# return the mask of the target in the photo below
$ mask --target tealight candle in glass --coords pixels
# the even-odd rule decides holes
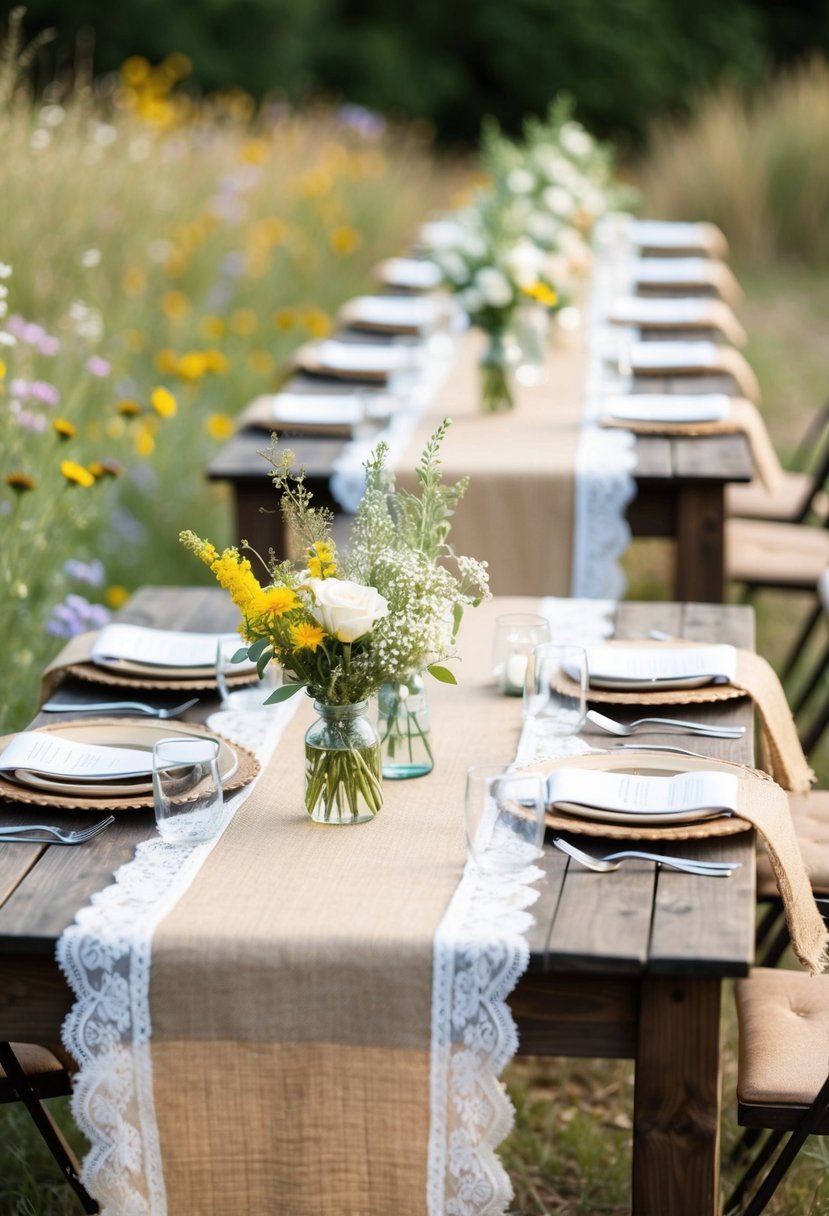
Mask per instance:
[[[550,628],[548,620],[542,616],[526,613],[513,613],[499,616],[496,620],[492,665],[493,676],[501,691],[506,695],[523,696],[528,661],[536,646],[550,641]]]

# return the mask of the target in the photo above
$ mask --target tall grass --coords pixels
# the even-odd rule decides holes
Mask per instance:
[[[1,323],[0,375],[0,626],[5,643],[0,653],[0,730],[20,727],[33,710],[37,674],[59,645],[46,628],[61,632],[99,621],[87,599],[117,604],[139,583],[196,581],[200,571],[179,552],[178,530],[194,525],[229,544],[231,512],[224,488],[206,486],[205,467],[232,432],[234,415],[255,395],[278,387],[296,345],[329,332],[339,304],[371,286],[370,268],[377,260],[406,246],[428,209],[448,202],[458,175],[435,163],[416,128],[387,129],[381,119],[355,109],[296,112],[274,104],[257,111],[242,92],[204,99],[189,97],[178,87],[187,63],[175,54],[156,68],[138,58],[127,61],[118,77],[73,88],[56,82],[38,105],[8,80],[16,55],[7,53],[0,97],[0,190],[4,215],[0,246],[9,315]]]
[[[699,99],[690,121],[660,121],[652,128],[646,158],[637,175],[651,214],[667,218],[704,219],[718,223],[728,235],[736,259],[762,262],[780,256],[823,262],[829,261],[829,64],[818,58],[775,79],[762,91],[748,91],[732,85]]]

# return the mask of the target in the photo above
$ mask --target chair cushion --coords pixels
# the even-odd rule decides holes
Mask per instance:
[[[739,1051],[737,1093],[740,1102],[752,1104],[810,1104],[829,1074],[829,974],[812,976],[804,972],[762,968],[751,970],[749,979],[738,981],[735,986],[739,1029]]]
[[[814,891],[819,895],[829,895],[829,790],[813,790],[803,795],[790,795],[789,801],[796,834],[806,869]],[[757,894],[760,899],[777,897],[777,889],[772,869],[765,853],[760,853],[757,860]]]
[[[68,1094],[71,1090],[69,1076],[62,1059],[46,1047],[40,1045],[12,1042],[10,1046],[38,1096],[45,1098]],[[18,1100],[18,1093],[0,1065],[0,1104]]]
[[[726,572],[728,578],[767,585],[781,584],[813,589],[829,565],[829,530],[815,526],[780,523],[748,519],[728,519],[725,526]]]
[[[776,489],[772,493],[761,483],[755,480],[747,484],[733,484],[726,487],[726,505],[728,515],[752,518],[784,521],[790,520],[799,510],[811,491],[813,478],[805,473],[784,470]]]

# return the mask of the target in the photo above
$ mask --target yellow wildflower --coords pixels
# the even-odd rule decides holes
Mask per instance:
[[[165,75],[170,79],[174,81],[180,80],[190,74],[192,67],[192,61],[186,54],[176,51],[166,56],[162,63],[161,67]]]
[[[189,351],[178,360],[177,373],[182,379],[192,382],[200,380],[207,370],[206,363],[203,353],[199,351]]]
[[[200,331],[203,337],[209,341],[216,341],[224,337],[227,328],[225,320],[221,317],[213,315],[207,315],[201,318],[199,325]]]
[[[133,296],[140,295],[146,289],[147,283],[147,275],[145,270],[141,267],[133,266],[126,269],[123,274],[121,280],[124,291],[129,295]]]
[[[291,627],[290,634],[292,643],[296,649],[308,649],[314,652],[324,642],[325,634],[322,627],[315,624],[303,622]]]
[[[176,373],[178,362],[178,356],[175,351],[168,348],[163,348],[158,351],[153,360],[156,370],[165,375]]]
[[[547,285],[542,282],[537,282],[531,286],[523,288],[523,291],[525,295],[548,308],[554,307],[558,301],[557,293]]]
[[[211,542],[203,540],[190,530],[180,532],[179,540],[209,567],[219,557],[218,552]]]
[[[6,378],[7,370],[7,366],[4,360],[0,359],[0,379]]]
[[[16,492],[21,493],[35,489],[37,484],[36,480],[30,476],[20,471],[12,471],[4,477],[4,483],[10,488]]]
[[[129,597],[129,591],[123,585],[115,584],[107,588],[104,593],[104,598],[105,602],[110,608],[115,609],[122,607]]]
[[[232,420],[227,414],[219,413],[211,413],[207,418],[205,422],[205,429],[210,438],[219,441],[224,441],[229,439],[233,435],[234,429],[234,425]]]
[[[269,351],[260,349],[253,349],[248,356],[248,362],[251,369],[255,374],[266,376],[271,374],[275,368],[275,360]]]
[[[309,548],[307,563],[310,577],[322,579],[335,576],[337,572],[336,553],[335,546],[330,542],[320,541]]]
[[[88,488],[94,484],[95,479],[91,473],[87,469],[73,461],[65,460],[60,463],[60,472],[70,484],[75,484],[84,488]]]
[[[91,462],[88,467],[90,471],[96,479],[106,476],[114,478],[123,476],[125,472],[124,466],[118,461],[112,458],[105,458],[105,459]]]
[[[298,316],[296,310],[284,307],[275,311],[272,318],[274,326],[278,329],[287,331],[296,326],[298,322]]]
[[[126,429],[126,425],[123,417],[112,417],[106,421],[105,428],[106,433],[109,438],[114,440],[118,440],[122,438]]]
[[[134,86],[144,83],[148,78],[150,71],[150,65],[145,57],[138,55],[134,55],[125,60],[120,69],[122,79],[127,83]]]
[[[254,138],[246,141],[243,145],[240,152],[240,159],[243,163],[254,164],[261,164],[267,159],[269,147],[266,141],[260,138]]]
[[[74,438],[77,436],[77,429],[72,423],[65,419],[61,418],[55,418],[52,422],[52,426],[57,435],[63,442]]]
[[[304,310],[302,316],[302,320],[312,337],[319,339],[327,337],[330,333],[332,328],[332,322],[325,312],[318,308],[311,307]]]
[[[258,319],[255,311],[251,308],[240,308],[233,313],[230,319],[230,327],[237,334],[244,336],[248,336],[256,330],[258,323]]]
[[[153,431],[147,423],[143,423],[135,430],[134,443],[136,454],[141,457],[146,458],[150,456],[154,453],[156,445]]]
[[[251,616],[266,614],[275,617],[281,616],[299,606],[299,601],[294,591],[290,588],[283,586],[272,586],[264,589],[258,599],[252,603],[248,610]]]
[[[178,321],[183,319],[190,311],[190,302],[184,293],[180,291],[169,291],[162,296],[161,303],[162,310],[167,318],[172,321]]]
[[[215,349],[211,349],[203,351],[202,354],[206,370],[215,374],[224,374],[228,371],[229,365],[229,361],[224,353]]]
[[[118,414],[127,417],[133,417],[138,415],[142,412],[141,407],[136,401],[129,399],[124,399],[118,403],[116,407]]]
[[[252,239],[259,244],[268,247],[279,244],[287,237],[287,227],[283,220],[276,217],[267,217],[257,222],[253,229]]]
[[[177,409],[177,404],[176,399],[170,391],[163,387],[156,387],[152,392],[150,398],[151,406],[159,416],[167,418],[174,416]]]
[[[350,255],[360,246],[362,238],[359,233],[351,225],[341,225],[333,230],[329,235],[329,244],[333,251],[342,256]]]

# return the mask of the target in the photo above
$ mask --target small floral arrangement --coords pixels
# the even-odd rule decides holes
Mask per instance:
[[[253,554],[267,576],[260,582],[248,557],[235,547],[220,552],[190,531],[181,532],[181,541],[209,566],[242,613],[240,631],[247,644],[234,658],[256,661],[260,677],[272,659],[282,667],[286,681],[268,700],[283,701],[303,688],[322,706],[347,706],[366,701],[386,682],[398,681],[410,672],[426,670],[442,682],[457,683],[454,674],[443,664],[455,654],[455,642],[463,611],[489,595],[485,564],[456,554],[448,542],[452,513],[467,488],[466,478],[453,485],[443,485],[438,454],[448,423],[444,421],[429,440],[417,470],[418,492],[399,490],[386,466],[387,446],[379,443],[366,464],[366,490],[355,517],[349,549],[340,555],[331,536],[332,512],[315,506],[290,451],[279,452],[275,443],[267,455],[282,511],[304,564],[264,560]],[[310,755],[306,772],[306,805],[313,818],[316,805],[322,799],[327,822],[340,802],[352,810],[352,821],[360,821],[356,810],[367,802],[371,815],[381,807],[379,757],[368,762],[363,749],[355,747],[336,757]]]

